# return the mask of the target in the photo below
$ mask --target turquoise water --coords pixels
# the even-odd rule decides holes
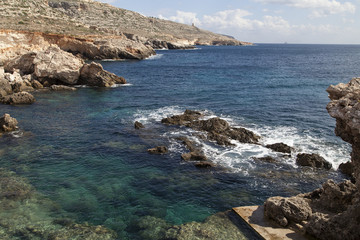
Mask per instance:
[[[340,181],[345,177],[335,171],[300,169],[294,164],[296,153],[303,152],[318,153],[332,163],[335,170],[340,163],[349,160],[350,146],[334,135],[335,120],[329,117],[325,109],[328,99],[325,90],[329,85],[348,81],[359,74],[360,58],[360,45],[273,45],[262,44],[249,47],[200,47],[195,50],[173,51],[158,51],[157,55],[143,61],[125,61],[102,62],[105,69],[125,77],[130,84],[121,87],[105,89],[99,88],[80,88],[75,92],[35,93],[37,102],[29,106],[0,106],[2,113],[8,112],[19,121],[20,131],[13,135],[7,135],[0,138],[0,164],[29,179],[35,187],[65,210],[64,214],[77,220],[104,225],[117,231],[120,238],[140,239],[137,222],[147,216],[155,216],[175,225],[193,221],[202,221],[208,216],[237,206],[260,204],[268,197],[275,195],[287,196],[313,190],[330,177]],[[284,142],[295,148],[295,153],[287,159],[259,145],[239,144],[232,148],[220,147],[193,136],[194,131],[184,128],[164,126],[160,122],[163,117],[182,113],[186,108],[206,111],[207,117],[219,116],[229,121],[232,125],[246,127],[262,136],[261,144]],[[192,163],[183,162],[179,156],[187,150],[173,138],[186,135],[201,144],[208,158],[220,167],[210,170],[196,169]],[[170,153],[166,155],[149,155],[146,150],[157,145],[169,146]],[[252,158],[268,155],[281,158],[281,163],[273,164],[258,162]],[[142,130],[134,130],[134,121],[141,121],[147,127]]]

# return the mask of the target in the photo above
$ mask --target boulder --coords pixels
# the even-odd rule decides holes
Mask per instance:
[[[50,46],[47,50],[39,52],[36,55],[33,62],[34,64],[34,74],[37,78],[42,79],[51,79],[63,82],[64,83],[72,85],[77,83],[79,79],[80,75],[80,71],[84,64],[82,59],[78,58],[71,54],[62,50],[56,46]]]
[[[13,93],[12,87],[9,81],[3,77],[0,77],[0,99],[5,96]]]
[[[14,131],[18,129],[17,125],[18,123],[16,119],[11,117],[9,114],[4,114],[0,119],[0,132],[7,132]]]
[[[78,90],[74,87],[67,86],[63,85],[51,85],[50,89],[53,91],[75,91]]]
[[[298,154],[296,160],[297,165],[302,166],[308,166],[318,168],[323,168],[329,170],[332,168],[332,164],[325,160],[324,158],[317,154],[312,154],[300,153],[302,154]]]
[[[38,81],[34,79],[31,81],[31,83],[33,88],[36,89],[42,89],[44,86]]]
[[[203,152],[197,151],[193,151],[195,152],[183,153],[181,156],[182,159],[186,161],[206,161],[207,159],[207,157],[205,156]]]
[[[265,216],[276,221],[279,224],[284,227],[288,225],[289,222],[300,223],[308,219],[312,215],[312,211],[308,202],[304,198],[298,197],[285,198],[281,197],[273,197],[268,199],[267,199],[264,205],[264,212]]]
[[[14,93],[10,95],[8,95],[3,98],[2,99],[2,103],[7,104],[15,105],[20,104],[31,104],[35,102],[35,100],[34,96],[27,92],[20,92],[18,93]]]
[[[183,143],[186,147],[187,148],[192,152],[194,151],[198,151],[198,149],[195,144],[195,142],[191,141],[186,137],[180,137],[176,138],[176,139],[182,142],[182,145]]]
[[[143,124],[137,121],[134,123],[135,130],[136,129],[140,129],[145,128]]]
[[[199,112],[197,111],[187,110],[181,115],[176,115],[162,119],[161,122],[161,123],[171,125],[178,125],[182,126],[187,124],[190,122],[197,120],[201,117],[202,117],[202,114]]]
[[[166,146],[158,146],[154,148],[153,148],[146,150],[151,154],[165,154],[169,151],[168,150]]]
[[[274,151],[278,152],[291,154],[292,148],[289,146],[283,143],[276,143],[274,144],[270,144],[265,146],[265,147],[273,150]]]
[[[82,84],[90,86],[107,87],[109,87],[115,84],[125,84],[126,80],[122,77],[120,77],[103,69],[103,67],[98,63],[93,62],[90,64],[86,64],[82,67],[80,76],[80,80],[79,83]]]

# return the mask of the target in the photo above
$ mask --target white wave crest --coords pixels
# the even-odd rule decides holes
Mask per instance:
[[[155,54],[157,55],[153,55],[145,59],[146,60],[157,60],[162,58],[164,54]]]

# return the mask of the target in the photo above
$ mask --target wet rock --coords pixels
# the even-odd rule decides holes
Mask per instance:
[[[143,124],[137,121],[134,123],[135,130],[136,129],[140,129],[145,128]]]
[[[219,145],[226,146],[234,146],[234,144],[232,144],[228,137],[225,136],[221,134],[214,132],[209,132],[208,135],[208,139],[214,141]]]
[[[110,87],[115,84],[125,84],[126,80],[122,77],[120,77],[103,69],[103,68],[100,64],[93,62],[90,64],[86,64],[82,67],[80,76],[80,80],[79,83],[82,84],[90,86],[106,87]]]
[[[186,161],[206,161],[207,159],[207,158],[204,154],[203,152],[199,151],[193,151],[195,152],[183,153],[181,156],[182,159]]]
[[[181,115],[175,115],[161,120],[161,123],[171,125],[181,125],[179,126],[185,125],[190,122],[197,120],[201,117],[202,117],[202,114],[199,112],[197,111],[187,110]]]
[[[291,154],[292,148],[289,146],[283,143],[276,143],[274,144],[266,145],[266,148],[272,149],[274,151],[278,152]]]
[[[296,160],[297,165],[302,166],[308,166],[318,168],[323,168],[328,170],[332,168],[332,165],[322,157],[320,155],[316,154],[311,154],[301,153],[303,154],[298,154]]]
[[[206,120],[195,121],[189,124],[188,126],[195,129],[204,131],[211,132],[221,133],[229,129],[229,125],[228,122],[220,118],[216,117],[214,118],[213,118]]]
[[[105,226],[93,226],[86,224],[72,224],[74,225],[67,226],[60,229],[51,233],[48,238],[50,240],[71,239],[77,239],[98,240],[109,240],[116,239],[117,237],[116,233],[113,231],[104,227]]]
[[[34,74],[37,78],[42,79],[52,79],[60,81],[67,84],[75,84],[78,82],[80,75],[80,71],[83,67],[84,63],[82,59],[78,58],[71,54],[62,50],[56,46],[50,46],[47,50],[43,51],[37,53],[33,61],[34,65]]]
[[[348,177],[353,177],[354,173],[354,167],[352,163],[352,162],[349,161],[345,163],[341,163],[339,166],[339,170],[344,174],[350,176]]]
[[[74,87],[67,86],[63,85],[53,85],[49,88],[53,91],[75,91],[78,90]]]
[[[251,131],[244,128],[232,128],[231,130],[226,133],[226,135],[230,137],[230,138],[238,141],[242,143],[252,143],[254,144],[259,142],[257,141],[261,138],[260,137]]]
[[[146,150],[151,154],[165,154],[169,151],[168,150],[166,146],[158,146],[154,148],[153,148]]]
[[[264,213],[266,217],[274,220],[280,225],[284,227],[288,225],[290,221],[297,223],[301,223],[303,221],[307,220],[312,213],[312,211],[309,204],[304,198],[298,197],[285,198],[281,197],[274,197],[267,199],[264,205],[265,208]]]
[[[35,102],[35,100],[34,96],[27,92],[21,92],[17,93],[14,93],[10,95],[8,95],[1,99],[2,103],[14,105],[21,104],[31,104]]]
[[[18,129],[17,125],[18,123],[16,119],[11,117],[9,114],[4,114],[0,119],[0,132],[7,132],[14,131]]]
[[[275,163],[277,162],[276,159],[270,156],[266,156],[266,157],[255,158],[253,159],[257,160],[270,163]]]
[[[208,161],[200,161],[202,162],[195,163],[195,167],[200,168],[211,168],[215,167],[215,164],[212,163]]]

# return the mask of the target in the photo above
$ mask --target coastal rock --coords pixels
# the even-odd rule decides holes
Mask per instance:
[[[32,74],[34,71],[34,61],[36,57],[37,54],[34,52],[30,52],[19,56],[14,59],[11,60],[5,64],[5,71],[8,72],[14,72],[15,69],[19,69],[23,75],[30,74]]]
[[[181,157],[183,160],[188,161],[206,161],[207,159],[207,158],[204,154],[203,152],[197,151],[192,151],[194,152],[184,153],[182,154]]]
[[[12,87],[9,81],[3,77],[0,77],[0,99],[5,96],[11,94],[13,92]]]
[[[3,98],[2,99],[2,103],[14,105],[21,104],[31,104],[35,102],[35,100],[34,96],[27,92],[21,92],[17,93],[14,93],[10,95],[8,95]]]
[[[279,224],[284,227],[288,225],[290,221],[297,223],[301,223],[303,221],[307,220],[312,213],[312,211],[307,201],[300,197],[282,198],[284,197],[273,197],[268,199],[267,199],[264,205],[265,209],[264,212],[265,216],[276,221]]]
[[[354,167],[354,175],[358,189],[360,189],[360,114],[359,116],[360,108],[360,78],[354,78],[348,84],[341,83],[335,86],[331,85],[327,90],[329,94],[330,102],[327,106],[327,109],[331,117],[336,118],[336,123],[335,134],[340,137],[345,141],[352,145],[351,161]]]
[[[322,157],[320,155],[316,154],[311,154],[301,153],[303,154],[298,154],[296,160],[297,165],[302,166],[308,166],[318,168],[323,168],[328,170],[332,168],[332,165]]]
[[[274,144],[270,144],[265,146],[265,147],[273,150],[274,151],[278,152],[291,154],[292,148],[289,146],[283,143],[276,143]]]
[[[342,173],[351,177],[353,177],[354,173],[354,168],[353,163],[349,161],[349,162],[343,163],[342,162],[339,166],[340,173],[341,171]]]
[[[62,50],[56,46],[51,46],[44,51],[42,51],[37,53],[33,61],[34,65],[34,74],[37,78],[46,80],[49,79],[60,81],[67,84],[75,84],[78,82],[80,75],[80,71],[84,64],[83,60],[79,59],[73,55]]]
[[[154,148],[153,148],[146,150],[151,154],[165,154],[169,151],[168,150],[166,146],[158,146]]]
[[[75,91],[78,90],[74,87],[72,87],[61,85],[53,85],[49,88],[53,91]]]
[[[201,117],[202,117],[202,114],[199,112],[197,111],[187,110],[181,115],[175,115],[161,120],[161,123],[171,125],[181,125],[179,126],[185,125],[190,122],[197,120]]]
[[[136,129],[140,129],[145,128],[143,124],[137,121],[134,123],[135,130]]]
[[[82,67],[81,72],[79,84],[84,84],[89,86],[108,87],[109,87],[115,84],[125,84],[126,80],[122,77],[120,77],[103,69],[103,68],[100,64],[93,62],[90,64],[86,64]]]
[[[17,125],[18,123],[16,119],[11,117],[9,114],[4,114],[0,119],[0,132],[7,132],[14,131],[18,129]]]
[[[186,147],[187,148],[192,152],[195,151],[199,151],[199,148],[196,147],[195,142],[194,142],[190,140],[186,137],[178,137],[177,140],[181,141]]]
[[[31,81],[31,83],[33,88],[36,89],[42,89],[43,87],[43,85],[38,81],[34,79]]]

